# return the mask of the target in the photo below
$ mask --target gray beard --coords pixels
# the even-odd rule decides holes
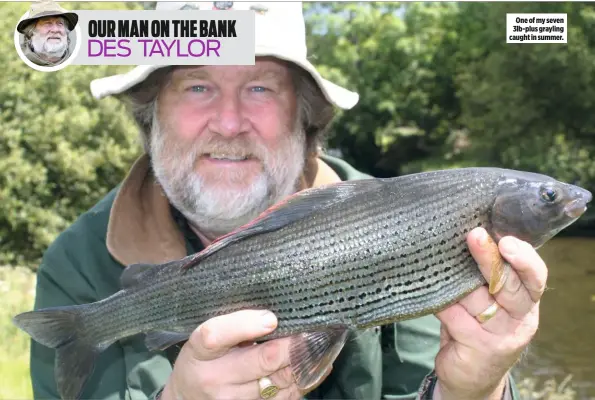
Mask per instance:
[[[49,58],[59,57],[63,56],[67,49],[68,44],[66,38],[63,39],[62,42],[54,44],[47,41],[47,36],[43,37],[37,33],[34,33],[31,39],[31,44],[33,48],[34,52],[41,56]]]
[[[211,239],[224,235],[254,219],[267,208],[295,192],[304,167],[306,154],[305,143],[305,132],[297,129],[285,135],[278,151],[274,152],[262,148],[258,153],[265,170],[253,181],[247,189],[229,188],[224,189],[209,187],[194,169],[195,162],[202,151],[198,146],[185,143],[168,143],[166,138],[171,136],[159,124],[154,115],[152,127],[150,149],[152,167],[156,178],[172,204],[186,217],[192,226]],[[226,171],[226,179],[237,180]]]

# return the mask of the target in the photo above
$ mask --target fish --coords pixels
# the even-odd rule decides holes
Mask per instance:
[[[439,312],[488,282],[484,278],[466,243],[468,232],[482,226],[496,244],[502,237],[513,236],[527,242],[537,249],[584,214],[593,195],[587,190],[538,173],[491,167],[472,167],[422,172],[390,178],[371,178],[346,181],[303,190],[272,206],[246,225],[218,238],[200,252],[160,264],[132,264],[123,269],[120,291],[95,303],[60,306],[23,312],[13,318],[13,323],[39,343],[55,350],[55,380],[62,399],[79,398],[101,352],[119,340],[143,333],[148,351],[159,351],[184,341],[202,323],[211,318],[245,309],[266,309],[276,314],[279,323],[273,332],[259,338],[259,342],[290,336],[290,365],[298,388],[308,388],[326,373],[342,349],[349,333]],[[489,283],[491,289],[500,284],[504,268],[501,264]]]

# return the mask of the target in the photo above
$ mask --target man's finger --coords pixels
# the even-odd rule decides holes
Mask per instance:
[[[283,368],[268,376],[272,382],[281,388],[287,388],[295,384],[295,382],[290,365]]]
[[[267,377],[280,389],[274,398],[276,400],[297,400],[302,399],[309,392],[313,390],[321,384],[328,376],[332,370],[332,365],[321,378],[310,388],[309,388],[304,392],[300,391],[293,379],[290,367],[286,367]],[[227,398],[258,399],[262,399],[260,392],[260,386],[257,378],[241,384],[231,386],[234,391],[234,396],[227,396]],[[238,396],[239,393],[243,396]]]
[[[485,337],[486,333],[477,323],[477,322],[461,304],[456,303],[435,314],[444,326],[443,329],[445,329],[453,340],[465,346],[472,346],[481,337]]]
[[[503,308],[515,319],[520,319],[533,308],[535,304],[529,291],[517,273],[518,262],[524,258],[514,254],[505,260],[511,263],[510,270],[504,276],[505,279],[501,285],[501,289],[493,296]],[[504,260],[500,253],[499,247],[489,236],[483,228],[476,228],[468,235],[467,240],[470,252],[476,261],[485,279],[489,282],[493,273],[493,269],[503,265]],[[510,240],[523,243],[512,237],[506,237],[499,242],[501,246]],[[536,269],[532,266],[527,266],[525,259],[521,268],[528,269]],[[528,285],[535,285],[535,282],[529,282]],[[535,260],[531,260],[528,262],[535,262]],[[539,269],[539,263],[536,268]]]
[[[452,338],[445,324],[441,322],[440,331],[440,348],[441,348],[448,344],[448,343],[452,341]]]
[[[506,310],[498,304],[499,307],[494,316],[483,323],[476,319],[482,313],[486,311],[492,304],[496,303],[496,299],[490,294],[486,286],[481,286],[459,301],[459,304],[464,307],[469,314],[477,320],[476,322],[484,329],[489,332],[498,335],[504,335],[515,331],[521,322],[519,320],[512,318]]]
[[[232,356],[221,359],[220,369],[226,372],[226,379],[230,382],[239,384],[256,380],[263,377],[273,375],[289,366],[289,349],[291,342],[291,337],[277,339],[249,347],[239,348],[234,349]],[[281,382],[285,388],[291,383],[292,377],[288,375],[289,381],[285,384]],[[286,377],[286,375],[280,374],[279,379]]]
[[[533,247],[527,243],[511,237],[503,237],[499,243],[499,249],[502,254],[510,263],[526,289],[529,293],[534,304],[539,301],[542,295],[545,290],[548,273],[546,264]]]
[[[249,341],[253,341],[273,331],[277,325],[277,320],[275,315],[269,311],[259,310],[243,310],[237,312],[215,317],[201,324],[191,335],[189,341],[192,346],[195,359],[206,361],[221,357],[233,347],[243,342]]]
[[[254,400],[262,400],[263,398],[260,393],[260,387],[258,381],[252,381],[243,384],[230,386],[229,389],[223,390],[217,394],[216,399],[231,399]],[[302,398],[296,385],[292,385],[286,388],[279,388],[279,390],[274,397],[274,400],[298,400]]]

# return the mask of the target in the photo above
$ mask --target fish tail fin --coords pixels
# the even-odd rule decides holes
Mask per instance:
[[[91,305],[78,305],[76,306],[55,307],[22,313],[13,318],[14,324],[27,333],[36,341],[45,346],[55,349],[56,353],[55,360],[55,377],[57,386],[62,399],[80,399],[83,387],[89,377],[93,372],[95,361],[100,352],[104,350],[106,346],[95,342],[86,327],[82,310],[87,309]]]

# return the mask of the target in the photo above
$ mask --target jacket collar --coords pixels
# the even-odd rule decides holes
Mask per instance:
[[[32,51],[29,45],[22,46],[23,53],[29,60],[38,65],[43,66],[53,66],[61,64],[62,62],[70,56],[70,50],[68,47],[67,49],[62,57],[58,61],[54,62],[50,62],[46,60],[41,58],[38,54]]]
[[[133,165],[123,182],[117,194],[111,209],[108,223],[106,243],[109,252],[116,260],[125,266],[136,263],[162,263],[185,257],[187,253],[184,236],[172,215],[171,206],[161,187],[153,175],[148,154],[143,154]],[[300,181],[300,189],[310,188],[341,181],[337,173],[319,158],[309,160]]]

